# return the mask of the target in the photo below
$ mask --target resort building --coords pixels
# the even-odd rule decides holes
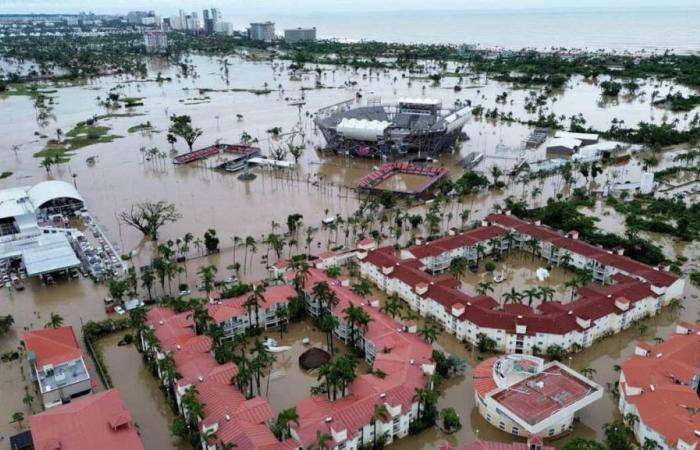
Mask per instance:
[[[568,237],[548,228],[528,223],[510,215],[490,215],[483,227],[396,251],[392,246],[371,250],[357,250],[361,274],[389,294],[395,293],[415,311],[439,321],[447,331],[463,341],[475,344],[484,336],[494,340],[497,350],[508,353],[525,354],[536,353],[554,345],[567,349],[588,347],[597,340],[629,327],[635,320],[654,315],[673,299],[682,296],[684,280],[660,268],[654,268],[616,253],[607,251],[576,239],[576,232],[571,232]],[[568,264],[581,269],[591,269],[597,282],[578,288],[576,299],[566,303],[549,298],[536,306],[521,304],[504,305],[488,295],[470,295],[460,290],[460,281],[447,274],[435,275],[448,268],[453,258],[464,257],[473,262],[486,255],[511,249],[527,249],[535,244],[540,255],[555,266],[568,260]]]
[[[473,383],[477,408],[480,414],[491,424],[508,433],[518,436],[527,436],[538,434],[548,437],[553,437],[568,431],[572,426],[575,414],[580,410],[602,397],[604,388],[556,361],[546,363],[541,358],[521,355],[508,355],[486,359],[475,368],[473,374]]]
[[[124,405],[118,389],[113,389],[82,398],[69,404],[33,415],[29,419],[31,436],[33,443],[33,448],[45,450],[143,450],[144,448],[130,414]]]
[[[507,211],[503,214],[492,214],[486,217],[486,223],[501,226],[513,233],[513,243],[515,248],[528,249],[533,245],[537,254],[553,265],[559,265],[566,259],[570,265],[579,269],[591,270],[595,280],[605,284],[610,282],[615,274],[620,273],[644,282],[658,295],[666,302],[681,296],[685,285],[685,279],[668,272],[668,267],[653,267],[625,256],[622,248],[606,250],[578,239],[578,233],[574,230],[564,234],[538,223],[530,223],[512,215]]]
[[[258,302],[258,307],[248,304],[250,293],[234,298],[222,300],[218,299],[218,293],[213,293],[207,308],[213,321],[221,326],[225,339],[233,339],[237,334],[242,334],[252,326],[256,325],[263,329],[276,327],[287,320],[278,313],[279,309],[287,306],[291,297],[298,295],[291,285],[283,284],[282,285],[270,286],[266,288]]]
[[[316,27],[312,28],[307,28],[285,29],[284,32],[284,37],[285,41],[289,44],[293,44],[303,42],[312,42],[316,40]]]
[[[71,244],[71,237],[76,230],[52,227],[51,222],[57,215],[62,221],[63,217],[73,215],[84,207],[84,200],[73,186],[61,181],[46,181],[31,187],[10,188],[0,191],[0,268],[23,269],[29,277],[67,270],[79,266],[80,262]]]
[[[699,448],[700,440],[700,401],[698,394],[700,379],[700,325],[681,321],[676,327],[675,332],[664,341],[655,345],[642,342],[638,344],[632,356],[621,365],[619,387],[620,396],[619,403],[620,412],[626,416],[630,414],[637,417],[632,429],[638,441],[647,449],[647,441],[652,441],[655,448],[666,450],[693,450]]]
[[[191,386],[196,386],[198,398],[204,405],[204,413],[199,422],[203,434],[215,433],[216,440],[202,443],[203,450],[213,450],[216,444],[235,443],[239,449],[283,450],[314,447],[320,433],[332,436],[326,444],[332,450],[352,450],[374,441],[375,433],[387,443],[408,435],[410,423],[417,417],[418,405],[414,390],[427,386],[435,368],[432,358],[432,346],[417,337],[415,327],[406,327],[379,311],[378,304],[370,305],[351,290],[347,279],[341,281],[328,277],[321,269],[311,268],[305,278],[307,305],[311,314],[318,314],[319,306],[313,295],[313,285],[325,281],[338,300],[331,312],[340,320],[334,334],[348,344],[351,340],[349,324],[344,320],[344,311],[351,305],[364,310],[371,319],[365,328],[356,327],[355,344],[365,351],[367,361],[373,366],[373,372],[361,374],[348,386],[345,395],[334,401],[323,395],[310,396],[295,406],[300,419],[291,424],[291,438],[283,442],[277,440],[268,427],[276,415],[267,402],[258,396],[248,400],[230,381],[239,371],[234,363],[219,365],[212,355],[212,341],[208,336],[196,335],[192,312],[176,313],[168,308],[154,307],[147,314],[147,322],[153,333],[152,344],[146,334],[142,335],[143,347],[159,361],[171,358],[178,378],[169,379],[167,371],[159,369],[159,376],[165,385],[173,388],[178,406],[186,414],[181,400]],[[250,326],[248,313],[237,298],[209,305],[209,314],[217,323],[228,324],[231,317],[242,317],[244,325],[229,328],[228,337]],[[281,304],[297,292],[289,285],[269,286],[264,295],[270,304]],[[383,418],[375,418],[375,407],[384,405],[388,414]],[[288,272],[285,279],[292,280],[295,273]]]
[[[154,307],[147,312],[147,323],[152,331],[155,342],[150,342],[145,333],[141,336],[145,351],[150,353],[159,363],[158,375],[168,389],[172,388],[180,412],[187,416],[187,412],[182,400],[190,387],[195,387],[198,399],[203,405],[202,416],[198,418],[201,435],[215,437],[201,442],[201,449],[206,450],[214,450],[227,443],[236,444],[236,449],[247,450],[259,449],[272,450],[290,450],[299,447],[291,441],[279,442],[268,427],[275,416],[271,406],[261,396],[247,399],[230,380],[238,373],[238,369],[234,363],[218,364],[212,354],[212,341],[208,336],[196,335],[191,311],[177,313],[168,308]],[[172,359],[174,371],[177,375],[172,380],[163,368],[165,359]]]
[[[92,383],[81,351],[77,341],[72,327],[66,327],[29,330],[24,333],[23,339],[26,350],[26,368],[30,379],[37,383],[43,405],[45,409],[56,407],[92,392]]]
[[[329,449],[342,449],[353,450],[374,442],[376,429],[376,440],[383,439],[386,444],[408,435],[410,423],[417,417],[419,407],[414,390],[427,386],[435,368],[432,358],[432,347],[417,336],[415,328],[406,327],[380,311],[377,304],[372,305],[352,291],[348,282],[341,282],[329,277],[321,270],[311,268],[306,281],[307,304],[310,314],[317,315],[319,311],[318,301],[313,294],[313,285],[325,281],[339,302],[331,308],[331,312],[340,322],[333,334],[347,344],[351,344],[350,327],[345,318],[344,311],[350,306],[361,308],[371,319],[365,327],[355,327],[355,345],[364,350],[367,362],[372,365],[372,373],[358,375],[354,382],[348,387],[346,395],[334,401],[329,400],[324,394],[308,397],[296,406],[299,417],[298,423],[292,425],[292,436],[305,448],[310,448],[317,442],[318,434],[328,434],[333,439],[327,443]],[[388,413],[386,417],[373,421],[375,407],[384,405]]]
[[[480,440],[478,440],[466,446],[463,447],[459,450],[555,450],[555,447],[551,446],[545,446],[541,437],[537,435],[528,436],[526,443],[516,442],[508,443]],[[438,450],[455,450],[457,449],[446,441],[438,446]]]

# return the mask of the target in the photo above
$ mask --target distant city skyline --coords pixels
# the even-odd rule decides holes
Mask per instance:
[[[488,11],[538,9],[564,10],[579,9],[614,9],[618,8],[649,9],[700,8],[696,0],[671,0],[662,4],[657,0],[612,0],[608,1],[596,0],[569,0],[564,6],[559,2],[551,0],[503,0],[496,2],[489,0],[471,0],[467,3],[459,0],[435,0],[428,2],[421,0],[395,0],[388,2],[377,2],[373,0],[335,0],[331,2],[324,0],[300,0],[293,3],[289,0],[194,0],[186,2],[170,0],[153,0],[136,5],[131,0],[113,0],[97,4],[90,0],[62,0],[58,2],[54,0],[0,0],[0,13],[74,13],[91,11],[100,14],[121,14],[136,9],[153,10],[162,15],[176,14],[179,9],[190,11],[213,7],[221,10],[224,16],[248,16],[252,14],[271,14],[275,15],[356,11],[446,10],[481,10]]]

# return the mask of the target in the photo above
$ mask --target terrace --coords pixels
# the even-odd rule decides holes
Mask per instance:
[[[594,393],[597,389],[558,365],[553,365],[536,374],[505,388],[490,397],[502,407],[510,411],[520,419],[530,425],[535,425],[543,421]]]

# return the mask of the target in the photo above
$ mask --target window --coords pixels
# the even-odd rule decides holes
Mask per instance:
[[[499,427],[500,429],[505,431],[505,426],[504,422],[500,421],[502,422],[499,422]]]
[[[513,426],[511,431],[513,432],[511,433],[517,435],[519,432],[519,428],[515,426]]]

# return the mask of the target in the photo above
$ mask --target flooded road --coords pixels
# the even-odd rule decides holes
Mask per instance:
[[[186,282],[194,292],[199,266],[212,264],[218,267],[217,279],[233,275],[229,265],[244,262],[243,249],[232,250],[233,237],[254,237],[259,245],[247,255],[239,276],[251,282],[267,275],[263,258],[268,252],[272,263],[276,259],[261,241],[277,222],[284,233],[287,214],[302,213],[304,226],[318,226],[327,215],[350,215],[360,203],[349,187],[381,161],[352,159],[319,153],[323,138],[314,129],[312,116],[319,108],[361,95],[363,99],[433,96],[449,106],[458,100],[501,110],[522,118],[534,117],[523,108],[530,91],[479,77],[464,80],[461,91],[455,91],[456,77],[445,77],[440,84],[401,77],[401,73],[325,67],[319,80],[325,88],[314,89],[316,77],[308,74],[294,80],[277,64],[248,62],[233,58],[228,81],[217,58],[192,56],[198,77],[181,78],[175,69],[152,60],[149,76],[152,80],[158,72],[174,80],[162,83],[107,77],[56,90],[51,123],[38,128],[32,100],[27,97],[0,97],[2,111],[13,119],[0,122],[4,143],[0,150],[0,171],[12,171],[13,175],[0,181],[0,189],[57,178],[75,184],[99,223],[124,253],[135,248],[135,265],[149,264],[153,245],[133,229],[119,223],[117,215],[141,200],[163,200],[174,203],[183,218],[161,230],[161,241],[174,240],[189,232],[200,238],[208,228],[216,228],[222,253],[203,257],[201,249],[192,249],[184,271],[171,283]],[[195,147],[221,142],[238,142],[244,131],[257,139],[265,155],[293,140],[306,146],[296,170],[288,172],[254,169],[257,179],[242,183],[235,175],[214,170],[217,158],[180,167],[170,163],[171,147],[166,138],[170,114],[188,114],[204,132]],[[44,287],[32,280],[23,293],[0,291],[0,314],[12,314],[16,322],[14,330],[0,340],[0,354],[18,347],[23,327],[42,327],[52,311],[59,314],[78,331],[83,321],[104,319],[105,287],[88,280],[59,280],[56,286]],[[182,449],[182,444],[172,439],[168,427],[173,418],[153,377],[149,374],[134,347],[117,347],[114,335],[101,342],[114,381],[137,422],[148,449]],[[687,115],[670,113],[649,105],[652,90],[660,90],[662,96],[671,86],[666,82],[645,82],[636,96],[621,96],[616,102],[602,101],[596,84],[577,78],[547,100],[547,110],[568,117],[582,112],[592,127],[608,128],[613,117],[630,125],[642,121],[678,120],[681,126],[687,122]],[[520,144],[532,131],[526,125],[475,118],[463,128],[470,138],[455,153],[439,155],[437,164],[447,167],[453,180],[462,175],[460,160],[471,152],[484,152],[485,160],[476,168],[490,177],[490,167],[511,168],[518,158],[533,159],[544,158],[544,147],[523,151]],[[409,450],[433,448],[443,438],[464,446],[476,437],[510,442],[510,437],[487,424],[474,409],[470,371],[479,361],[451,336],[441,335],[438,345],[468,361],[467,374],[446,382],[439,407],[454,406],[462,417],[463,429],[448,437],[433,429],[400,441],[395,447]],[[682,311],[667,311],[647,321],[649,328],[643,337],[634,329],[606,339],[572,358],[573,368],[593,367],[598,372],[595,378],[602,386],[615,381],[613,366],[632,352],[636,339],[668,335],[676,318],[695,321],[698,316],[697,290],[690,288]],[[575,185],[566,187],[559,175],[522,184],[506,178],[506,188],[453,199],[445,208],[444,228],[461,225],[460,212],[470,210],[469,221],[479,220],[510,196],[536,206],[559,193],[587,184],[583,176],[575,172]],[[307,336],[312,343],[324,343],[325,337],[308,324],[297,324],[286,335],[270,334],[293,349],[276,363],[269,385],[269,400],[277,411],[292,406],[316,384],[315,375],[299,371],[297,357],[305,348],[300,341]],[[101,114],[113,114],[99,122],[121,138],[76,150],[70,161],[54,167],[47,173],[33,156],[60,127],[64,133],[82,121]],[[0,434],[7,436],[15,431],[6,419],[15,411],[29,412],[21,402],[24,386],[18,362],[0,362]],[[571,437],[602,438],[602,425],[616,417],[616,404],[607,392],[605,398],[584,410],[573,435],[554,441],[558,448]],[[514,255],[505,259],[507,282],[497,286],[496,299],[511,286],[536,285],[531,271],[541,263],[527,255]],[[698,267],[699,244],[686,245],[661,235],[657,241],[672,260],[681,255],[689,258],[685,268]],[[642,163],[634,157],[628,165],[607,167],[595,180],[600,184],[626,176],[633,180],[641,173]],[[599,218],[601,228],[616,233],[624,233],[624,220],[600,205],[585,213]],[[99,105],[110,92],[143,99],[144,107],[109,109]],[[314,232],[310,251],[315,254],[333,245],[329,228]],[[569,275],[556,268],[547,282],[567,298],[563,284]],[[465,275],[464,290],[472,293],[477,282],[490,280],[488,275]],[[142,148],[157,147],[167,158],[150,158]],[[272,92],[260,96],[244,90],[265,88],[265,83]],[[508,90],[508,102],[497,104],[494,97]],[[152,131],[128,130],[149,121]],[[281,126],[283,137],[277,138],[266,131]],[[304,251],[302,242],[296,248],[286,247],[282,253]],[[173,146],[181,154],[188,148],[180,141]],[[425,208],[419,204],[408,211],[421,214]],[[403,180],[398,185],[410,188],[415,180]],[[672,164],[663,157],[658,168]],[[304,98],[302,107],[291,105]]]

